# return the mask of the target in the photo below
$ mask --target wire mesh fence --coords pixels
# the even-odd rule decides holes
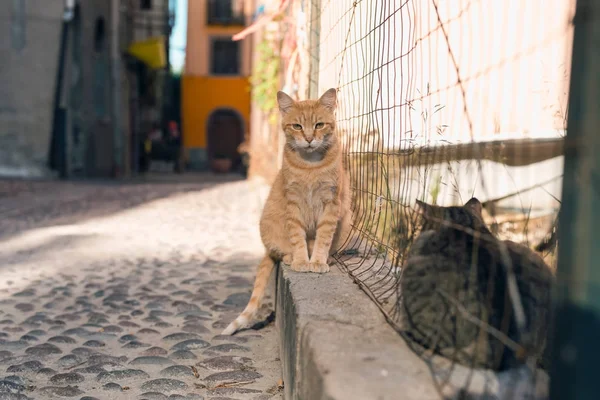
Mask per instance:
[[[562,145],[566,124],[574,2],[561,0],[504,1],[482,0],[306,0],[301,2],[308,21],[307,52],[310,58],[308,92],[313,99],[329,87],[339,88],[338,130],[346,151],[346,163],[353,183],[354,230],[349,247],[335,256],[362,289],[376,302],[392,326],[426,359],[438,354],[451,364],[501,372],[523,364],[548,369],[547,334],[550,323],[550,293],[554,278],[556,246],[555,233],[562,180]],[[433,376],[442,393],[448,377],[438,371]]]

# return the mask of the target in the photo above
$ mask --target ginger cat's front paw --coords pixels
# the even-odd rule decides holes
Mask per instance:
[[[315,261],[311,261],[309,264],[309,270],[310,272],[321,273],[326,273],[330,271],[330,269],[329,265],[325,262]]]
[[[291,255],[288,254],[283,256],[282,262],[287,265],[291,265],[293,260]]]
[[[308,260],[293,260],[290,265],[292,270],[298,272],[309,272],[310,270],[310,264]]]

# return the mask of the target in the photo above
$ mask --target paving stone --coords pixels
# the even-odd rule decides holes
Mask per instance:
[[[119,333],[123,332],[123,328],[122,328],[119,326],[114,325],[110,325],[103,328],[103,331],[107,333]]]
[[[34,342],[38,342],[39,340],[39,338],[35,336],[26,334],[26,335],[21,336],[20,340],[23,341],[30,342],[28,343]]]
[[[203,380],[210,383],[223,382],[237,381],[242,382],[252,381],[260,378],[263,376],[259,373],[254,371],[242,370],[240,371],[235,371],[221,372],[210,375],[204,378]]]
[[[97,352],[96,351],[89,348],[77,347],[79,348],[74,348],[71,352],[72,354],[86,358],[97,354]]]
[[[225,301],[224,300],[223,304],[228,305],[230,305],[238,307],[245,307],[250,299],[250,297],[251,293],[247,292],[242,292],[244,293],[236,293],[229,295]]]
[[[150,347],[150,344],[140,342],[136,340],[134,340],[122,346],[122,348],[127,349],[133,349]]]
[[[73,397],[83,395],[81,394],[85,393],[78,388],[73,386],[60,387],[62,386],[48,386],[40,389],[39,391],[42,395],[47,396],[69,397]]]
[[[171,347],[171,350],[196,350],[205,348],[210,346],[211,345],[207,342],[203,340],[199,339],[190,339],[178,343]]]
[[[68,373],[64,373],[55,375],[50,378],[50,382],[56,384],[74,384],[82,382],[85,380],[84,376],[80,374],[72,372]]]
[[[133,379],[146,379],[151,377],[144,371],[137,369],[127,369],[125,370],[121,370],[105,372],[98,373],[97,380],[100,382],[104,382],[119,381]]]
[[[196,365],[212,371],[226,371],[241,370],[245,369],[252,364],[252,360],[246,357],[230,356],[220,356],[218,357],[210,358],[197,363]]]
[[[106,391],[123,391],[123,389],[120,384],[115,383],[111,382],[102,386],[102,389]]]
[[[176,333],[168,335],[163,338],[163,340],[170,341],[177,341],[177,342],[186,340],[195,339],[199,337],[199,335],[195,333],[183,332],[179,332],[181,333]]]
[[[84,341],[83,346],[90,347],[105,347],[106,345],[104,342],[96,340],[89,340],[85,342]]]
[[[19,393],[24,391],[25,390],[25,386],[17,383],[11,382],[13,381],[2,379],[4,380],[0,380],[0,393]]]
[[[29,361],[21,364],[9,366],[7,369],[7,372],[12,373],[32,372],[36,372],[42,368],[43,368],[43,364],[39,361],[33,360],[35,361]]]
[[[62,344],[73,344],[77,342],[72,338],[67,336],[66,336],[55,336],[48,339],[48,342]]]
[[[90,334],[90,333],[87,329],[80,327],[76,327],[78,328],[71,328],[66,330],[62,332],[63,335],[72,336],[77,336],[84,337]]]
[[[61,354],[62,350],[55,345],[48,343],[44,343],[46,344],[42,344],[28,348],[25,352],[32,356],[39,357],[43,357],[48,356],[54,354]]]
[[[27,341],[23,340],[20,340],[16,341],[7,341],[3,343],[0,343],[0,348],[12,350],[19,350],[24,348],[28,346],[29,344]]]
[[[137,332],[137,334],[142,336],[146,335],[151,336],[156,335],[160,335],[160,332],[156,330],[148,328],[143,328]]]
[[[71,354],[61,357],[57,362],[57,364],[62,368],[69,368],[73,367],[82,363],[82,358],[76,355]]]
[[[0,400],[32,400],[31,398],[19,393],[0,393]]]
[[[240,336],[239,336],[218,335],[213,337],[213,341],[223,341],[239,343],[247,343],[249,339],[248,337]]]
[[[209,333],[211,331],[209,329],[204,326],[205,325],[194,323],[196,324],[185,324],[182,329],[182,330],[186,332],[190,332],[194,333],[201,334]]]
[[[166,365],[175,364],[168,358],[167,358],[159,356],[141,356],[134,359],[129,363],[132,365]]]
[[[222,388],[217,388],[210,390],[211,395],[229,396],[229,395],[252,394],[258,394],[262,392],[259,390],[246,388],[234,387],[226,387]]]
[[[250,350],[248,347],[242,346],[232,343],[228,343],[226,344],[222,344],[214,346],[213,346],[206,350],[216,352],[228,353],[235,352],[249,352]]]
[[[188,386],[185,382],[178,380],[172,379],[160,378],[145,382],[141,387],[142,390],[153,391],[157,391],[167,393],[174,391],[180,390],[184,390],[188,388]]]
[[[155,347],[152,347],[144,351],[143,354],[149,356],[163,356],[168,354],[168,351],[160,347]]]
[[[147,392],[140,395],[140,399],[147,400],[167,400],[168,396],[162,393],[156,392]]]
[[[23,378],[19,376],[15,375],[9,375],[4,378],[5,381],[9,381],[19,385],[25,386],[25,382]]]
[[[127,356],[113,356],[102,354],[96,354],[89,357],[88,362],[90,364],[110,364],[119,365],[127,361]]]
[[[42,368],[37,371],[37,375],[48,376],[52,376],[56,374],[56,372],[54,369],[50,368]],[[79,371],[74,371],[77,372]]]
[[[124,335],[119,338],[119,342],[122,343],[126,343],[132,341],[137,340],[137,338],[135,335],[127,334],[128,335]]]
[[[22,312],[29,312],[34,310],[35,308],[35,306],[33,304],[29,303],[19,303],[15,305],[15,307],[16,309]]]
[[[195,377],[194,372],[190,366],[180,365],[175,365],[166,368],[160,371],[160,375],[168,377],[178,377],[182,378],[189,377]]]

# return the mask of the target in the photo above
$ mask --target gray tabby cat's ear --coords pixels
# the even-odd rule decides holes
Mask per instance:
[[[473,197],[464,205],[464,207],[472,212],[476,215],[480,217],[482,216],[482,211],[483,207],[481,203],[477,198]]]
[[[417,207],[417,212],[421,215],[429,214],[433,208],[434,207],[422,201],[417,199],[416,201]]]
[[[295,101],[288,95],[282,91],[278,91],[277,94],[277,98],[279,109],[282,113],[286,114],[287,113],[291,110],[295,103]]]
[[[319,103],[330,111],[332,112],[336,109],[337,103],[337,92],[335,88],[332,88],[328,90],[319,98]]]

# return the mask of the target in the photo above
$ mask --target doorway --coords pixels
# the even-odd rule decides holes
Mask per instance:
[[[241,157],[237,150],[244,138],[244,123],[243,119],[239,113],[232,109],[216,109],[210,114],[207,125],[207,148],[208,158],[210,165],[220,164],[222,169],[228,170],[223,172],[227,172],[240,169],[241,165]]]

